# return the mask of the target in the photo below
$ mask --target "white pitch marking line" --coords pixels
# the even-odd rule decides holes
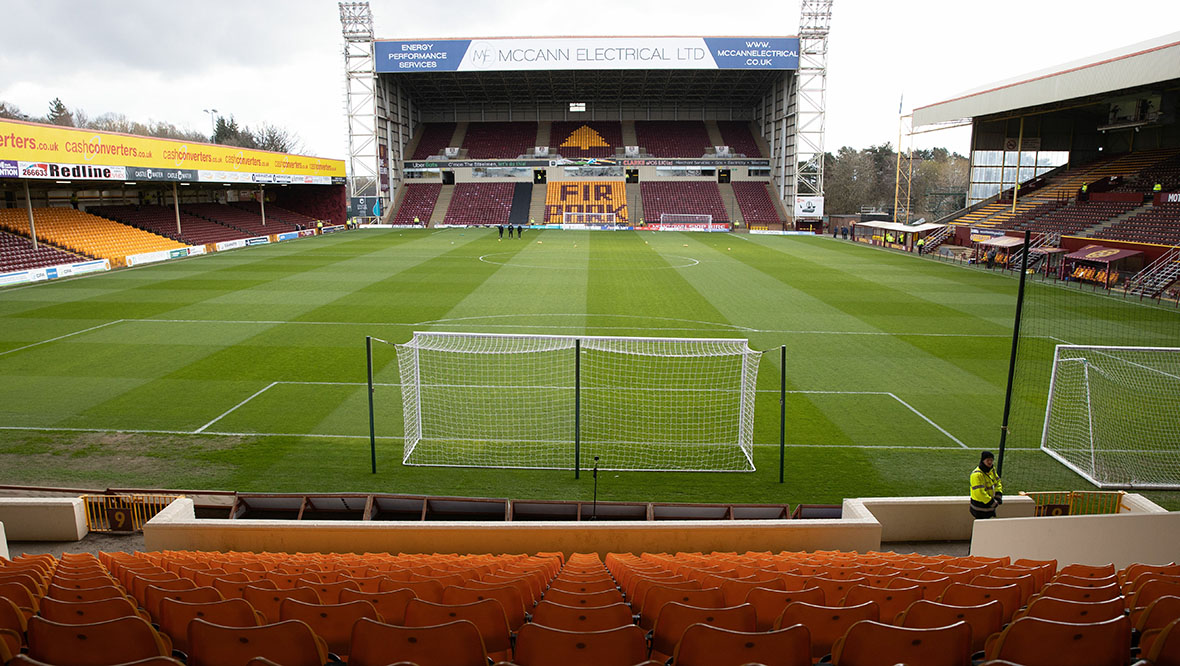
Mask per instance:
[[[435,320],[420,322],[335,322],[313,321],[247,320],[167,319],[146,318],[142,319],[122,319],[112,323],[124,322],[202,324],[281,325],[346,326],[422,326],[450,321],[473,319],[478,317],[466,317],[453,320]],[[1011,334],[947,333],[913,332],[895,333],[880,331],[846,331],[779,329],[758,329],[735,325],[699,322],[711,326],[716,326],[718,330],[734,329],[745,332],[760,333],[868,336],[971,338],[1010,338]],[[675,327],[596,326],[590,326],[596,330],[690,331],[713,330],[708,328]],[[479,324],[483,328],[542,329],[567,329],[567,325],[511,324]],[[548,316],[583,316],[598,317],[607,315],[591,314],[587,315],[543,315]],[[488,318],[497,318],[509,315],[489,315]],[[1051,336],[1030,336],[1056,340]]]
[[[350,439],[368,440],[368,435],[352,435],[309,433],[234,432],[216,431],[207,431],[200,432],[177,430],[107,429],[95,428],[44,427],[34,426],[0,426],[0,431],[61,432],[117,433],[217,436],[250,437],[282,437],[305,438]],[[915,450],[946,451],[951,450],[944,446],[871,445],[825,444],[786,444],[786,448],[828,448],[886,450]],[[1008,451],[1040,451],[1039,447],[1008,447]],[[377,435],[376,440],[404,440],[402,436],[389,436]],[[766,448],[778,448],[778,443],[756,443],[752,446]],[[1140,451],[1125,451],[1129,453],[1144,453]]]
[[[969,448],[964,443],[937,424],[908,403],[896,395],[890,392],[889,395],[915,414],[958,444],[961,448],[965,449]]]
[[[250,396],[233,407],[194,431],[193,434],[198,434],[203,432],[209,427],[244,405],[259,395],[276,385],[279,382],[272,382],[262,389]]]
[[[31,348],[37,346],[53,342],[77,335],[92,331],[115,324],[127,321],[123,319],[108,322],[85,329],[53,338],[37,342],[13,349],[0,352],[1,356]]]

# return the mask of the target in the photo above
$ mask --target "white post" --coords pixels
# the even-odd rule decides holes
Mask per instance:
[[[1083,366],[1086,398],[1087,421],[1089,440],[1091,464],[1091,470],[1097,475],[1096,454],[1094,444],[1094,423],[1091,393],[1090,389],[1089,368],[1090,362],[1086,359],[1082,359]]]
[[[173,181],[174,210],[177,228],[177,233],[178,237],[182,233],[179,207],[178,188],[177,183]]]
[[[26,180],[24,184],[25,190],[26,200],[31,239],[34,250],[38,249],[37,235],[35,229],[34,217],[30,191],[28,182]]]
[[[265,226],[266,225],[265,202],[265,197],[264,186],[260,185],[259,197],[260,199],[260,209],[262,220],[262,225]]]

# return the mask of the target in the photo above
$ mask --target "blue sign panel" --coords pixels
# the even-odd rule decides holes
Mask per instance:
[[[799,39],[795,37],[746,38],[729,37],[544,37],[540,38],[493,38],[478,40],[444,40],[378,41],[374,43],[375,66],[378,73],[405,73],[427,71],[518,71],[656,69],[737,69],[784,70],[799,69]]]
[[[430,71],[457,71],[472,40],[421,40],[419,41],[378,41],[374,43],[376,72],[383,73]]]
[[[785,69],[796,70],[799,65],[799,38],[716,38],[706,37],[704,39],[719,69],[764,69],[781,70]]]

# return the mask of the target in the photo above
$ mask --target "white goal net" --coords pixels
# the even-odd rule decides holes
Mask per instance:
[[[409,342],[397,346],[402,389],[405,436],[403,463],[413,465],[555,469],[592,468],[596,455],[603,470],[753,471],[752,448],[756,378],[760,353],[750,349],[746,339],[696,339],[548,336],[429,332],[416,332]]]
[[[567,211],[563,213],[563,223],[574,225],[615,225],[617,221],[616,213],[592,212],[571,212]]]
[[[713,218],[711,214],[683,214],[661,213],[660,218],[660,222],[666,224],[675,224],[679,223],[688,224],[712,224]]]
[[[1041,446],[1050,455],[1101,488],[1180,489],[1180,348],[1088,346],[1058,345],[1056,349]]]

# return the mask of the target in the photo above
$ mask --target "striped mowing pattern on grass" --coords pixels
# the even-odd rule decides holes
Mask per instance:
[[[848,495],[961,494],[978,449],[996,446],[1016,287],[1013,280],[824,238],[741,237],[728,234],[537,232],[522,240],[502,241],[486,230],[371,231],[302,240],[0,292],[0,468],[0,483],[324,491],[353,490],[526,497],[589,497],[590,487],[561,472],[402,468],[399,379],[393,349],[381,346],[375,354],[379,474],[368,473],[364,336],[404,342],[415,329],[590,335],[744,337],[757,350],[787,346],[787,484],[777,484],[779,354],[766,354],[760,367],[754,431],[756,473],[748,475],[620,474],[601,479],[600,499],[833,502]],[[1081,486],[1078,478],[1026,444],[1005,463],[1006,480],[1028,489]],[[1095,297],[1086,315],[1101,317],[1110,304]]]

